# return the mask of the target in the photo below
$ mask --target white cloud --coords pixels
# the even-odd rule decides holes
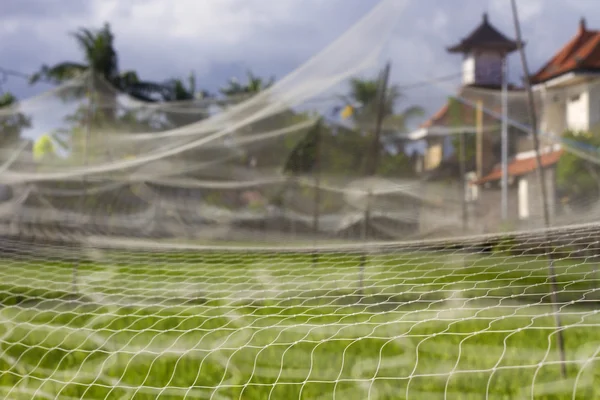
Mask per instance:
[[[542,13],[544,6],[548,6],[548,0],[517,0],[516,2],[519,18],[522,23],[527,23],[537,18]],[[505,19],[512,19],[512,9],[510,0],[490,0],[489,8],[491,13],[500,16]]]
[[[301,1],[221,0],[180,0],[176,1],[152,0],[125,2],[118,0],[94,0],[89,24],[97,26],[109,20],[117,37],[117,45],[121,51],[123,64],[132,67],[143,59],[143,65],[134,67],[155,77],[169,68],[173,74],[181,74],[193,69],[201,75],[210,73],[212,67],[226,63],[265,64],[265,59],[270,58],[270,63],[277,64],[281,59],[305,58],[319,49],[322,41],[328,41],[344,31],[353,21],[348,18],[332,21],[327,18],[333,7],[342,1],[305,0]]]
[[[354,0],[128,0],[90,0],[86,2],[66,0],[53,0],[53,7],[47,7],[45,16],[26,7],[27,0],[0,0],[11,2],[14,12],[0,17],[0,39],[4,44],[0,50],[1,66],[33,72],[43,63],[51,64],[65,59],[80,60],[79,50],[67,33],[81,26],[98,27],[105,21],[110,22],[116,35],[116,43],[122,69],[134,68],[150,80],[186,75],[192,69],[198,74],[199,84],[208,88],[220,85],[232,74],[241,74],[245,68],[251,68],[263,75],[276,74],[279,78],[298,66],[341,34],[374,5],[374,1]],[[445,48],[465,35],[479,23],[483,11],[488,11],[493,24],[510,36],[514,37],[509,0],[431,0],[420,2],[410,0],[408,9],[399,14],[399,28],[389,46],[389,56],[393,62],[393,78],[403,84],[460,71],[460,56],[446,54]],[[596,1],[553,0],[552,6],[541,0],[519,0],[518,4],[532,69],[536,69],[575,32],[577,22],[583,12],[592,8]],[[600,19],[589,13],[588,26],[600,26]],[[426,98],[425,89],[411,90],[415,97]]]

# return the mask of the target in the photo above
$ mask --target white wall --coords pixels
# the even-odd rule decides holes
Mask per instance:
[[[580,85],[567,89],[566,96],[566,124],[569,129],[576,130],[585,130],[589,129],[589,98],[587,85]]]
[[[589,95],[589,112],[588,110],[589,118],[589,129],[593,129],[600,124],[600,80],[596,80],[589,83],[587,88]]]
[[[550,88],[543,94],[544,106],[540,128],[545,132],[561,135],[566,129],[577,130],[589,130],[600,124],[600,79],[586,83],[578,84],[554,89]]]
[[[544,132],[557,136],[561,135],[567,129],[566,106],[566,97],[564,93],[557,93],[553,91],[549,91],[544,96],[544,106],[542,114],[542,120],[539,128]]]

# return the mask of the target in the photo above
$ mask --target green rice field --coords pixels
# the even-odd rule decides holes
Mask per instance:
[[[303,254],[231,251],[184,253],[119,253],[99,252],[84,262],[66,252],[58,262],[33,254],[4,258],[0,270],[0,398],[13,399],[391,399],[600,399],[600,280],[595,263],[566,255],[556,263],[558,304],[552,307],[546,258],[498,253],[474,254],[447,251],[429,252],[408,251],[369,255],[365,261],[360,254]],[[556,314],[560,320],[566,360],[562,365],[557,344]],[[561,376],[561,366],[566,367],[566,377]]]

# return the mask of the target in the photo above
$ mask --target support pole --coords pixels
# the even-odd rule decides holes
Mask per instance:
[[[313,165],[314,185],[314,194],[313,217],[312,225],[313,231],[313,242],[315,248],[317,243],[317,238],[319,234],[320,210],[320,201],[321,191],[320,187],[321,183],[321,160],[322,120],[318,120],[315,129],[314,163]],[[319,259],[319,255],[316,249],[313,253],[313,266],[317,266]]]
[[[369,190],[366,194],[365,199],[365,204],[362,227],[361,236],[363,243],[367,243],[368,239],[370,235],[370,220],[371,208],[372,190],[370,187]],[[359,295],[362,297],[364,294],[364,271],[366,266],[367,260],[367,252],[363,252],[361,259],[359,273]]]
[[[460,174],[461,176],[460,180],[462,189],[461,192],[461,206],[462,226],[463,232],[466,232],[468,227],[468,208],[466,196],[466,190],[467,186],[466,177],[466,160],[465,137],[465,133],[463,132],[459,134],[459,147],[460,169]]]
[[[89,138],[91,130],[91,126],[94,113],[94,108],[95,84],[94,86],[95,74],[93,68],[89,69],[88,93],[89,98],[88,102],[85,131],[82,146],[82,163],[85,168],[88,162],[88,152]],[[87,181],[85,173],[82,176],[83,193],[80,198],[79,207],[79,211],[82,215],[84,211],[85,200],[87,199],[87,192],[86,187]],[[78,293],[77,285],[78,281],[78,276],[79,260],[73,264],[72,279],[72,291],[74,295]],[[78,225],[83,226],[83,232],[80,233],[82,238],[84,236],[85,228],[82,221]]]
[[[481,100],[476,101],[476,168],[477,178],[480,179],[483,177],[483,104]]]
[[[457,132],[459,142],[458,145],[457,154],[459,166],[459,181],[460,185],[459,189],[459,193],[461,205],[461,214],[462,228],[463,232],[466,232],[468,227],[468,208],[466,194],[467,185],[466,178],[466,155],[465,132]],[[463,124],[462,115],[458,101],[452,96],[449,100],[451,123],[454,128],[461,128]]]
[[[544,221],[545,228],[550,228],[550,218],[548,204],[546,182],[541,156],[537,124],[537,118],[534,99],[530,81],[527,60],[523,47],[521,31],[517,7],[515,0],[511,0],[511,5],[518,48],[522,64],[525,88],[527,92],[528,98],[531,127],[536,155],[538,177],[542,194],[542,202]],[[545,253],[547,254],[551,293],[550,293],[557,332],[556,331],[557,345],[561,362],[561,373],[563,378],[567,378],[565,348],[561,320],[558,305],[556,276],[550,238],[546,230],[545,239]]]
[[[502,168],[501,185],[501,215],[502,221],[506,221],[508,218],[508,97],[507,88],[508,84],[507,63],[507,58],[505,55],[502,60],[502,91],[501,95],[502,101],[501,141],[501,164]]]
[[[388,61],[385,66],[380,77],[377,100],[377,112],[371,151],[370,155],[367,159],[366,168],[366,174],[367,178],[373,177],[376,173],[379,161],[379,156],[381,144],[380,142],[383,120],[385,117],[387,94],[391,67],[391,63]],[[372,194],[370,187],[366,201],[366,205],[364,213],[363,229],[361,239],[365,244],[369,239],[370,214],[371,214],[370,206]],[[363,252],[360,263],[359,282],[360,294],[363,295],[363,281],[364,271],[367,261],[367,252]]]

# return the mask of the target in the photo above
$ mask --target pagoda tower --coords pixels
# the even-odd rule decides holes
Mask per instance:
[[[465,86],[479,86],[497,88],[501,87],[503,79],[502,72],[504,63],[508,55],[518,49],[517,42],[508,38],[489,23],[487,14],[484,12],[482,20],[479,26],[457,44],[447,48],[448,53],[458,53],[463,55],[462,74],[462,84]]]

